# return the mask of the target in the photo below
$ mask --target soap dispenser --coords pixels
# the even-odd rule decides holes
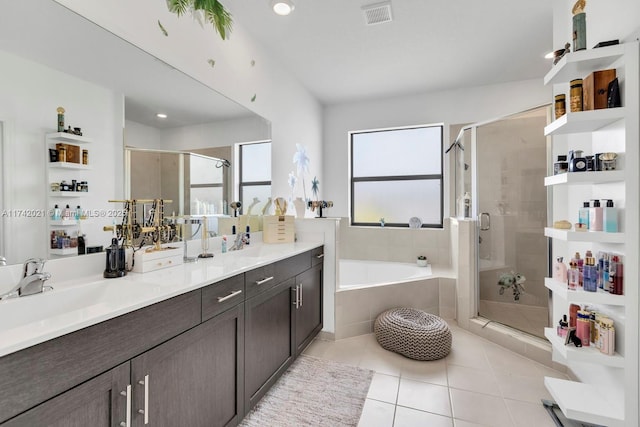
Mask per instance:
[[[580,210],[579,208],[578,217],[578,223],[582,225],[584,230],[589,228],[589,210],[590,206],[589,201],[585,201],[584,203],[583,201],[583,206]]]
[[[603,231],[603,209],[600,204],[600,201],[596,199],[597,200],[592,200],[593,203],[591,208],[589,210],[589,231]]]
[[[614,207],[613,199],[606,199],[606,206],[602,209],[603,215],[602,219],[603,223],[603,231],[608,232],[618,232],[618,209]]]

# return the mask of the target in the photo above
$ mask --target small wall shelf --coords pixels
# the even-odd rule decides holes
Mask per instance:
[[[593,49],[589,49],[570,53],[566,55],[544,76],[544,85],[567,82],[575,78],[586,75],[593,71],[609,68],[611,64],[622,58],[626,47],[622,44]]]
[[[568,302],[571,302],[583,304],[599,304],[621,306],[625,306],[625,300],[624,295],[616,295],[600,290],[596,292],[587,292],[582,289],[574,290],[569,290],[566,283],[560,282],[551,278],[545,278],[545,287],[553,291],[554,296],[557,296]]]
[[[588,384],[548,377],[545,377],[544,382],[545,386],[561,409],[566,416],[571,419],[600,425],[604,425],[612,427],[625,427],[624,414],[624,407],[623,402],[607,398],[611,394],[599,386],[595,386]]]
[[[52,162],[48,163],[50,168],[60,169],[83,170],[91,170],[91,167],[88,165],[78,163],[64,162]]]
[[[558,351],[567,361],[576,362],[585,362],[594,363],[605,366],[609,366],[617,368],[624,368],[624,359],[620,354],[608,355],[601,353],[600,350],[594,347],[576,347],[572,344],[564,345],[564,338],[557,335],[555,328],[545,328],[545,336],[551,343],[554,349]]]
[[[584,242],[605,243],[620,244],[625,243],[625,233],[618,233],[591,231],[578,232],[564,229],[558,229],[547,227],[544,230],[544,236],[564,241],[577,242]]]
[[[59,227],[70,226],[75,226],[79,224],[79,220],[73,219],[63,219],[59,220],[51,220],[50,223],[51,226]]]
[[[51,192],[50,191],[49,196],[55,198],[76,198],[87,197],[89,194],[89,192],[85,192],[63,191],[57,191],[55,192]]]
[[[86,137],[72,134],[64,132],[57,132],[55,133],[50,133],[45,136],[50,139],[63,142],[80,144],[93,142],[91,138]]]
[[[566,134],[592,132],[600,129],[608,125],[625,118],[626,110],[623,106],[616,108],[611,108],[595,110],[575,112],[568,112],[545,127],[544,132],[545,136]]]
[[[545,186],[562,185],[566,184],[587,185],[617,182],[624,182],[625,178],[625,173],[621,170],[613,170],[611,171],[598,171],[578,172],[564,173],[546,177],[544,182]]]

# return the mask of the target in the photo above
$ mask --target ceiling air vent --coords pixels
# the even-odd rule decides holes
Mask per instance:
[[[368,5],[362,7],[365,17],[365,21],[367,25],[374,25],[388,22],[392,21],[391,2],[383,2],[383,3],[379,3]]]

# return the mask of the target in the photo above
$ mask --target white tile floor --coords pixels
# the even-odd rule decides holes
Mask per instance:
[[[448,321],[453,335],[452,351],[446,359],[425,362],[415,361],[381,348],[372,334],[336,341],[316,340],[305,350],[306,354],[374,370],[375,374],[364,407],[359,426],[364,427],[404,427],[427,426],[431,427],[516,426],[555,427],[540,402],[541,398],[551,399],[543,384],[544,376],[567,378],[564,374],[521,356],[457,327],[454,321]]]

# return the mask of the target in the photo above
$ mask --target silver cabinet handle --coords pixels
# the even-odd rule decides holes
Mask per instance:
[[[122,427],[130,427],[131,425],[131,384],[127,385],[126,391],[121,391],[120,393],[121,395],[126,397],[126,420],[118,424]]]
[[[300,307],[303,306],[303,285],[301,282],[299,286],[300,287],[299,298],[299,305]]]
[[[221,303],[234,297],[242,293],[242,290],[235,290],[237,291],[232,291],[229,295],[222,297],[217,297],[219,303]]]
[[[255,282],[256,285],[261,285],[274,279],[274,276],[270,276],[270,277],[265,278],[261,280]]]
[[[324,258],[324,253],[316,255],[317,260],[318,259],[320,259]]]
[[[293,304],[297,310],[299,307],[299,288],[296,284],[295,291],[295,298]]]
[[[145,375],[144,380],[138,380],[138,384],[145,386],[144,395],[144,409],[138,409],[138,413],[143,414],[144,416],[144,423],[145,425],[149,423],[149,375]]]

